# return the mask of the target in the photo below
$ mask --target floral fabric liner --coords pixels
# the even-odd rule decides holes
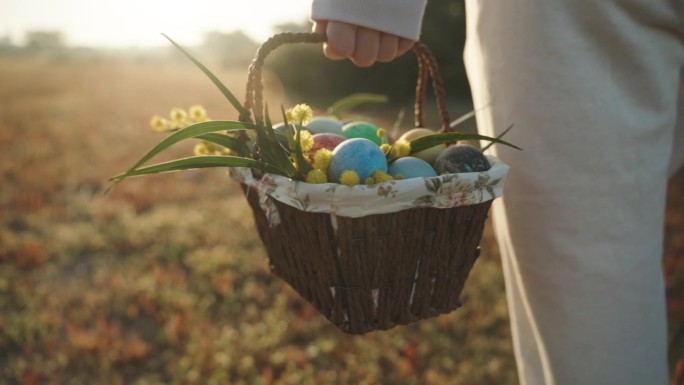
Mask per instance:
[[[395,212],[407,209],[424,207],[445,208],[475,204],[494,199],[502,195],[504,182],[509,169],[508,165],[494,157],[488,156],[491,165],[490,169],[484,172],[449,174],[433,177],[415,178],[383,182],[372,185],[363,185],[349,186],[331,183],[313,184],[297,181],[278,175],[266,174],[260,179],[255,178],[249,168],[232,168],[230,174],[233,179],[257,190],[262,208],[272,227],[280,223],[279,213],[271,199],[275,199],[283,203],[303,211],[334,214],[338,216],[355,218],[369,215]]]

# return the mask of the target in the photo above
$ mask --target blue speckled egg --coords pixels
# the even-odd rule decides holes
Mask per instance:
[[[330,117],[324,116],[318,116],[312,118],[304,127],[313,134],[326,133],[332,133],[340,135],[342,134],[342,129],[343,123],[336,119]]]
[[[421,177],[426,177],[437,176],[436,172],[429,163],[419,158],[408,156],[410,157],[403,157],[396,160],[389,165],[388,173],[394,177],[400,174],[406,179]]]
[[[489,170],[490,165],[488,160],[481,150],[473,146],[466,144],[458,144],[447,147],[435,161],[434,166],[435,170],[440,174],[453,173],[480,172]]]
[[[385,155],[376,143],[364,138],[352,138],[341,143],[333,150],[328,172],[328,179],[332,182],[338,183],[342,172],[346,170],[351,170],[356,172],[359,176],[362,182],[376,171],[379,170],[386,172],[388,167]]]
[[[382,144],[387,142],[385,138],[382,138],[377,135],[378,128],[376,125],[366,122],[356,121],[345,124],[342,128],[342,136],[349,138],[364,138],[370,140],[378,145],[378,146]]]

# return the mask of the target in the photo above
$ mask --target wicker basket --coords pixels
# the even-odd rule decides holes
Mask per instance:
[[[415,208],[389,213],[353,218],[327,213],[303,211],[272,198],[281,222],[276,226],[269,222],[257,191],[242,184],[243,190],[252,209],[257,229],[268,255],[272,272],[286,282],[340,330],[346,333],[359,334],[386,329],[451,312],[460,306],[459,297],[470,271],[479,255],[479,244],[492,200],[450,208]],[[250,68],[245,108],[258,116],[263,113],[261,70],[265,57],[280,45],[294,43],[321,43],[326,38],[322,35],[305,33],[295,34],[287,33],[274,36],[261,46]],[[431,77],[444,132],[449,129],[449,122],[441,79],[434,58],[422,43],[413,47],[418,59],[419,71],[416,90],[415,122],[417,127],[423,126],[422,104],[426,81]]]

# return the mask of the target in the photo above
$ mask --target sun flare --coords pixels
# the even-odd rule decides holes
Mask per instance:
[[[285,23],[303,23],[309,18],[310,0],[289,0],[285,1],[267,0],[238,1],[232,0],[198,0],[191,2],[171,2],[160,0],[149,0],[143,1],[127,0],[96,2],[85,0],[67,0],[56,2],[50,0],[11,1],[3,5],[3,11],[0,15],[0,37],[7,36],[15,43],[20,43],[26,31],[44,30],[61,31],[64,35],[67,43],[73,45],[117,47],[148,47],[166,44],[160,33],[166,33],[185,44],[195,44],[200,42],[207,31],[228,32],[242,30],[257,41],[263,40],[272,34],[274,26]]]

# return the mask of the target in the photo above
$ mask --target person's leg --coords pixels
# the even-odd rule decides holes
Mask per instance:
[[[666,0],[607,0],[587,2],[549,0],[484,1],[466,0],[468,24],[465,58],[480,130],[490,136],[514,124],[505,139],[523,148],[519,151],[498,145],[493,148],[496,154],[511,166],[503,198],[494,203],[494,225],[501,248],[519,376],[523,384],[663,384],[667,383],[666,324],[663,277],[661,270],[665,190],[677,116],[678,88],[684,55],[680,29],[684,16]]]

